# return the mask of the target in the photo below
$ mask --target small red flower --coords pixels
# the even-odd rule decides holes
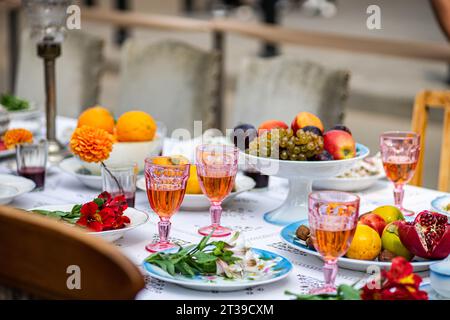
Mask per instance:
[[[388,271],[381,271],[381,288],[369,288],[367,284],[362,288],[361,298],[364,300],[427,300],[428,296],[426,292],[419,289],[420,284],[422,280],[421,277],[413,273],[413,267],[407,260],[402,257],[397,257],[392,260],[391,269]]]
[[[82,206],[80,210],[81,216],[77,223],[78,225],[86,227],[97,232],[123,228],[126,224],[130,223],[130,219],[122,214],[128,207],[125,197],[123,195],[117,196],[113,198],[109,193],[103,192],[96,198],[102,200],[104,202],[95,200],[87,203]]]

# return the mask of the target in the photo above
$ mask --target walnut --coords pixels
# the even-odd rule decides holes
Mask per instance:
[[[390,262],[396,255],[390,251],[386,249],[383,249],[378,256],[378,260],[384,262]]]
[[[310,230],[307,226],[303,225],[301,225],[296,231],[296,236],[301,240],[306,241],[307,239],[310,235]]]

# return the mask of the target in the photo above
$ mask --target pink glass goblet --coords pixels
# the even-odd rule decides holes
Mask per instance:
[[[171,157],[167,157],[157,156],[159,157],[147,158],[145,161],[145,175],[147,195],[151,207],[155,213],[159,216],[160,220],[158,223],[159,237],[159,242],[148,244],[145,248],[150,252],[157,252],[172,249],[178,246],[168,241],[171,224],[170,219],[178,210],[184,198],[190,165],[188,164],[172,164]]]
[[[308,214],[311,236],[315,249],[320,253],[324,260],[324,265],[323,270],[325,282],[324,286],[320,288],[311,290],[311,294],[316,294],[331,293],[336,291],[335,280],[338,271],[337,260],[347,252],[352,240],[356,229],[359,212],[359,205],[360,201],[359,197],[351,193],[335,191],[320,191],[309,194]]]
[[[394,183],[394,200],[395,204],[404,215],[410,216],[414,214],[414,212],[403,207],[404,189],[404,185],[408,183],[413,177],[420,153],[420,137],[417,133],[413,132],[392,131],[383,133],[380,137],[380,148],[383,165],[387,178]]]
[[[196,159],[197,173],[202,191],[208,198],[211,204],[210,209],[211,221],[211,225],[199,229],[198,232],[202,235],[207,235],[211,234],[212,237],[223,237],[231,234],[231,229],[221,226],[220,221],[222,213],[222,209],[221,204],[223,200],[231,191],[234,185],[236,176],[238,169],[238,165],[239,149],[233,146],[227,145],[209,145],[205,144],[197,147],[196,152]]]

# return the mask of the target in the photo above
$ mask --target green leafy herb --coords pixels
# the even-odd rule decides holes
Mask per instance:
[[[295,296],[297,300],[361,300],[360,295],[360,291],[353,286],[343,284],[338,286],[336,294],[329,294],[307,295],[301,295],[286,291],[285,294]]]
[[[207,275],[208,274],[215,274],[217,270],[217,266],[216,263],[219,259],[230,265],[241,259],[234,256],[232,251],[228,250],[229,244],[223,241],[217,241],[209,242],[211,235],[209,235],[202,238],[200,242],[196,245],[185,246],[184,248],[180,247],[178,251],[174,253],[167,253],[161,252],[150,255],[145,261],[159,267],[173,276],[178,273],[184,276],[192,277],[197,274]]]
[[[13,95],[9,94],[3,94],[0,98],[0,104],[4,106],[7,111],[18,111],[25,110],[29,108],[29,102],[25,100],[19,98]]]
[[[82,205],[78,204],[74,206],[70,212],[60,211],[37,210],[32,210],[32,212],[46,216],[58,220],[62,220],[72,224],[74,224],[79,220],[81,216],[81,212],[80,212]]]

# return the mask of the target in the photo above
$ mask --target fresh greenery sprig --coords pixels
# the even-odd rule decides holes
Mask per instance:
[[[361,300],[360,294],[360,290],[356,289],[354,285],[352,286],[344,284],[339,285],[335,294],[320,294],[316,295],[308,294],[304,295],[296,294],[285,290],[285,294],[295,296],[297,300]]]
[[[78,204],[74,206],[70,212],[64,211],[59,211],[37,210],[32,210],[32,212],[40,214],[58,220],[62,220],[69,223],[74,224],[80,219],[81,215],[81,210],[82,204]]]
[[[0,98],[0,104],[4,106],[7,111],[16,111],[25,110],[29,108],[29,102],[25,100],[19,98],[13,95],[9,94],[3,94]]]
[[[217,270],[216,261],[221,260],[229,265],[230,265],[242,259],[235,256],[233,252],[227,249],[230,245],[223,241],[219,241],[207,242],[210,240],[211,234],[210,235],[203,237],[197,245],[192,245],[182,248],[181,246],[176,253],[165,253],[163,252],[150,255],[145,261],[152,264],[156,265],[173,276],[178,273],[184,276],[189,276],[191,277],[197,274],[207,275],[208,274],[215,274]],[[239,237],[236,233],[234,238]]]

